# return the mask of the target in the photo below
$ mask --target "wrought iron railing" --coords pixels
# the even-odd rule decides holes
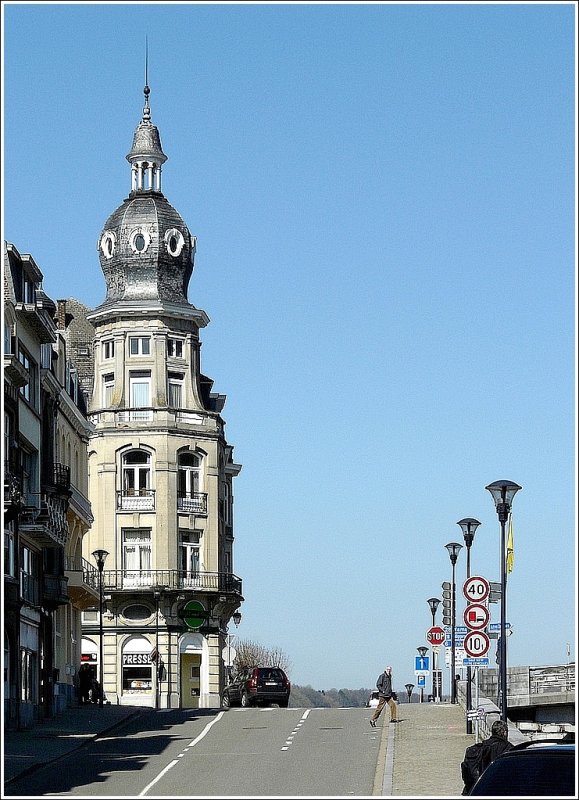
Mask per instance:
[[[59,463],[54,463],[54,482],[55,486],[66,489],[66,490],[70,489],[70,467],[67,465]]]
[[[81,557],[79,558],[68,556],[65,559],[65,572],[82,572],[83,576],[83,583],[95,589],[98,588],[98,569],[85,559]]]
[[[200,572],[187,572],[176,570],[125,570],[103,570],[103,586],[106,591],[122,590],[151,591],[153,587],[162,586],[168,590],[193,589],[237,594],[242,595],[242,579],[231,573],[198,571]]]

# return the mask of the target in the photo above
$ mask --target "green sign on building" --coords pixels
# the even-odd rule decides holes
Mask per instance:
[[[197,629],[202,626],[207,619],[207,613],[205,608],[201,602],[197,601],[190,601],[185,604],[180,614],[188,628]]]

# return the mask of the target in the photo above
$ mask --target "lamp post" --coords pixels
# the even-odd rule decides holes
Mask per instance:
[[[153,594],[155,601],[155,669],[156,673],[155,678],[155,709],[158,710],[159,706],[159,690],[160,664],[159,641],[159,614],[160,600],[162,592],[162,587],[156,585],[153,589]]]
[[[456,595],[455,572],[455,567],[459,552],[462,548],[462,545],[458,543],[450,543],[445,546],[449,554],[452,567],[452,602],[451,625],[451,703],[456,703],[456,682],[455,678],[456,664],[456,643],[455,639],[456,617]]]
[[[432,697],[434,702],[439,702],[441,698],[438,693],[437,677],[438,671],[437,659],[438,649],[437,645],[432,647],[433,659],[432,682]],[[441,601],[440,599],[432,597],[427,600],[432,614],[432,627],[435,627],[435,622],[436,612]]]
[[[103,572],[106,559],[109,553],[103,549],[97,549],[91,553],[96,562],[99,575],[99,676],[100,680],[99,707],[103,708],[104,690],[104,670],[103,613]]]
[[[501,605],[499,654],[499,676],[501,719],[507,723],[507,663],[506,632],[506,600],[507,582],[505,525],[509,517],[514,496],[522,487],[510,481],[502,480],[490,484],[485,487],[492,494],[501,528],[500,551],[501,581]]]
[[[477,528],[482,524],[474,518],[465,518],[456,523],[461,527],[467,551],[466,575],[467,581],[470,577],[470,551]],[[471,667],[468,664],[466,672],[466,679],[467,683],[466,690],[466,709],[467,713],[466,730],[467,735],[473,733],[473,724],[468,714],[472,707]]]
[[[227,681],[231,681],[233,673],[232,669],[231,648],[231,641],[234,637],[228,633],[227,636]],[[231,618],[237,628],[241,622],[242,616],[238,609],[233,613]]]
[[[414,684],[408,683],[404,685],[407,693],[408,699],[409,704],[411,701],[412,692],[414,687]]]
[[[428,652],[428,648],[423,646],[420,646],[416,648],[418,652],[420,657],[423,658],[425,657],[427,652]],[[422,685],[420,688],[420,703],[423,703],[423,694],[424,690]]]
[[[162,585],[155,585],[153,588],[153,594],[155,601],[156,612],[155,617],[155,661],[156,669],[155,692],[155,709],[159,709],[160,689],[160,685],[162,673],[162,662],[159,647],[159,623],[160,601],[161,598],[164,593],[169,587]]]

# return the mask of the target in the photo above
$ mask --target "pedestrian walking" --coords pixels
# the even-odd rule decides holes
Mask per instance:
[[[390,723],[397,723],[397,706],[393,697],[392,684],[392,666],[386,666],[384,671],[377,679],[376,685],[379,695],[379,701],[374,713],[370,720],[370,725],[376,728],[376,722],[387,702],[390,712]]]
[[[493,723],[491,730],[491,736],[479,743],[474,744],[466,748],[464,760],[461,764],[461,772],[464,784],[462,795],[467,795],[485,769],[503,752],[510,750],[513,746],[508,740],[508,724],[502,720],[498,720]]]
[[[92,681],[91,667],[87,664],[82,664],[79,670],[78,677],[79,694],[80,704],[87,704],[91,702],[90,693]]]

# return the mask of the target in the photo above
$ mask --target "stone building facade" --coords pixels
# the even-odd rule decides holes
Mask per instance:
[[[83,542],[83,557],[95,564],[94,552],[106,553],[102,573],[102,607],[83,613],[83,658],[103,679],[107,702],[165,708],[218,706],[226,674],[223,656],[229,622],[243,601],[241,580],[233,572],[233,480],[242,467],[233,461],[233,449],[227,442],[221,413],[226,397],[212,391],[212,381],[201,372],[199,331],[209,323],[206,313],[188,302],[187,293],[194,262],[195,238],[161,191],[161,172],[165,159],[158,130],[151,122],[148,86],[143,111],[129,154],[131,193],[106,221],[97,246],[106,285],[106,299],[85,317],[94,329],[92,376],[87,365],[83,378],[90,383],[89,417],[94,427],[89,444],[89,495],[95,521]]]
[[[95,567],[82,562],[81,542],[92,521],[88,495],[87,443],[90,426],[86,416],[86,404],[66,339],[66,323],[56,322],[56,304],[42,291],[42,274],[31,255],[19,253],[13,244],[5,242],[3,315],[4,419],[3,463],[4,487],[4,720],[6,727],[28,727],[38,719],[51,717],[76,701],[77,674],[81,653],[81,608],[95,604],[97,579]]]

